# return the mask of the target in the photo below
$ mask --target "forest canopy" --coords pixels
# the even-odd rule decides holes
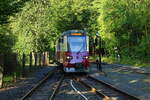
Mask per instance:
[[[150,61],[150,1],[148,0],[0,0],[0,53],[15,52],[19,54],[25,53],[28,54],[32,52],[54,51],[55,41],[62,32],[67,30],[76,29],[82,29],[87,31],[92,41],[95,39],[95,33],[98,32],[102,38],[102,47],[106,53],[106,56],[110,57],[114,57],[115,53],[115,48],[117,48],[118,52],[122,59],[136,59],[142,62],[146,62]],[[90,45],[93,45],[91,40]]]

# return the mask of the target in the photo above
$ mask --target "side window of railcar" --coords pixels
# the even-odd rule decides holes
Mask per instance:
[[[65,51],[66,46],[65,46],[64,42],[65,42],[63,37],[62,37],[58,39],[56,49],[57,47],[57,51]]]
[[[63,43],[64,39],[62,38],[60,38],[59,41],[59,43]]]
[[[56,49],[57,48],[56,50],[59,51],[59,42],[57,41]]]
[[[60,40],[58,40],[57,47],[57,51],[60,51]]]
[[[58,41],[59,46],[58,44],[59,48],[58,46],[60,52],[61,50],[62,52],[63,47],[62,49],[63,46],[62,45],[64,40],[62,39],[64,38],[60,38]]]
[[[62,44],[64,41],[63,37],[61,40]]]

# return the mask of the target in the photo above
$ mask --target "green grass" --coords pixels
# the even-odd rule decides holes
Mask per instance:
[[[96,60],[96,56],[90,56],[89,59],[91,61],[95,61]]]
[[[145,61],[133,58],[125,57],[121,60],[121,62],[119,63],[123,64],[127,64],[135,66],[141,67],[141,66],[150,68],[150,62],[147,62],[145,59]]]
[[[13,76],[15,75],[4,75],[3,80],[3,85],[2,86],[3,88],[12,86],[12,85],[14,82],[14,77]]]
[[[6,82],[12,82],[13,80],[13,75],[5,75],[3,78],[3,82],[5,83]]]
[[[116,61],[111,57],[102,57],[102,62],[106,62],[110,64],[114,63]]]
[[[111,57],[102,57],[102,62],[113,63],[116,61]],[[96,59],[99,59],[98,55],[96,56],[90,56],[89,60],[92,61],[96,61]]]
[[[114,63],[127,64],[129,65],[141,67],[141,66],[145,67],[150,68],[150,62],[146,61],[142,61],[137,59],[133,59],[129,57],[123,57],[120,62],[114,61],[116,60],[112,57],[102,57],[102,62],[106,62],[111,64]]]
[[[3,87],[8,87],[12,85],[15,81],[14,77],[15,78],[23,77],[22,76],[22,68],[23,67],[20,66],[16,67],[16,68],[15,72],[9,73],[4,75],[3,78]],[[29,73],[27,74],[31,73],[30,74],[36,70],[36,69],[40,67],[33,67],[25,66],[25,70],[24,68],[25,73]]]

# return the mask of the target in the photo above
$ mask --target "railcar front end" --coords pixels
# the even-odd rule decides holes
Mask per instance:
[[[59,39],[57,43],[57,59],[58,59],[61,64],[62,62],[63,68],[63,70],[66,72],[89,72],[89,41],[88,43],[89,39],[89,37],[85,34],[87,33],[81,30],[72,30],[64,32],[60,38]]]

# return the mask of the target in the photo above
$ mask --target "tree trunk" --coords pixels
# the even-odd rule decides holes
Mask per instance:
[[[42,55],[43,54],[39,53],[39,66],[41,66]]]
[[[34,53],[35,62],[35,66],[37,66],[37,53]]]
[[[42,59],[43,62],[43,66],[47,66],[48,64],[48,52],[44,52],[43,55],[43,61]]]
[[[30,67],[32,67],[32,52],[30,52]]]
[[[25,54],[23,52],[22,61],[22,76],[24,76],[25,72]]]

